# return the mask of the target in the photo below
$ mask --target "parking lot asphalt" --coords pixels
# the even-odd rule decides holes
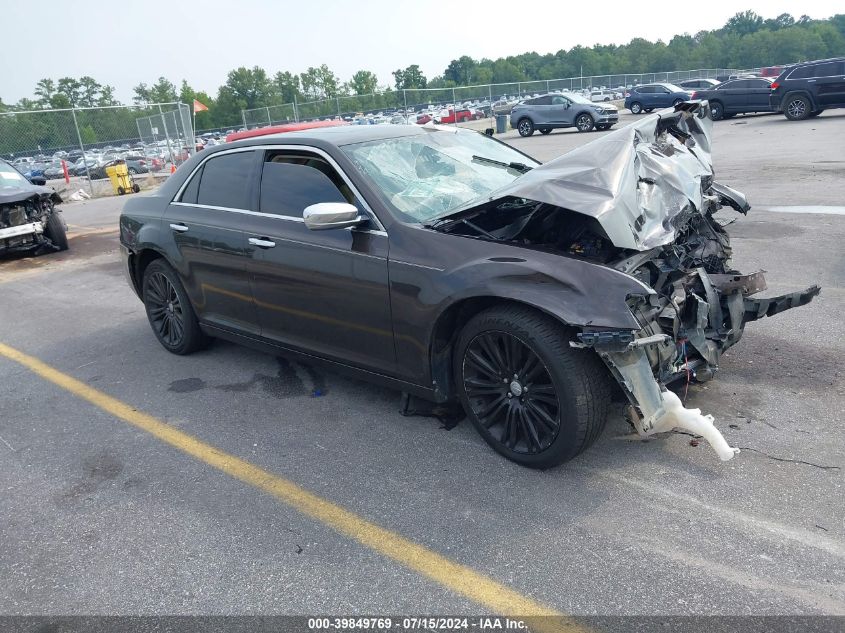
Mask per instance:
[[[845,111],[833,111],[797,124],[778,116],[749,116],[716,123],[713,141],[717,179],[748,193],[753,210],[730,226],[737,269],[766,271],[771,295],[820,284],[823,292],[811,305],[750,324],[742,341],[725,356],[715,381],[690,387],[687,405],[715,415],[717,425],[742,454],[723,464],[704,442],[692,447],[689,435],[667,434],[644,441],[631,437],[620,411],[591,450],[561,468],[540,472],[523,469],[489,450],[467,420],[448,430],[434,418],[400,416],[398,393],[327,371],[220,342],[195,356],[173,357],[155,341],[141,304],[125,282],[118,259],[116,222],[122,199],[112,198],[65,205],[72,249],[65,253],[0,262],[0,343],[38,359],[98,394],[91,401],[0,352],[0,614],[314,614],[478,613],[498,610],[494,587],[508,588],[525,601],[569,614],[832,614],[845,615],[845,522],[843,516],[845,385],[841,360],[845,351],[845,218],[840,214],[845,192]],[[336,507],[394,537],[426,549],[415,558],[359,536],[222,468],[233,456]],[[509,131],[503,140],[545,161],[603,134],[557,131],[524,139]],[[135,411],[205,443],[218,466],[130,421]],[[126,420],[104,405],[102,396],[126,404]],[[456,579],[451,563],[479,575]],[[824,213],[787,212],[811,205]]]

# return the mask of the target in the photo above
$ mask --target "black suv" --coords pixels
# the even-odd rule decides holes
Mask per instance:
[[[786,68],[772,85],[772,91],[770,95],[770,104],[773,111],[783,112],[789,120],[801,120],[818,115],[827,108],[845,108],[845,57],[801,63]]]

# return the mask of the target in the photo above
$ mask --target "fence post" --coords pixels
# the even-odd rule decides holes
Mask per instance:
[[[170,140],[169,134],[161,105],[158,104],[159,113],[162,123],[168,148],[168,152],[171,160],[171,165],[175,165],[175,161],[173,153],[172,144]]]
[[[341,111],[339,99],[339,96],[336,96],[337,110],[338,117],[342,116],[341,115]]]
[[[407,90],[403,88],[402,90],[403,92],[403,98],[405,113],[406,118],[408,114],[407,91]]]
[[[243,125],[244,129],[248,129],[247,126],[245,116],[245,112],[246,111],[242,110],[242,117]]]
[[[298,118],[297,107],[296,94],[294,94],[293,97],[293,105],[295,123],[296,121],[298,124]]]
[[[77,120],[75,108],[72,108],[71,110],[74,123],[81,152],[82,152],[82,157],[88,179],[90,192],[92,197],[94,196],[93,184],[91,178],[90,171],[87,160],[82,139]]]
[[[267,112],[268,120],[268,125],[272,125],[272,121],[270,113],[269,106],[265,106]]]

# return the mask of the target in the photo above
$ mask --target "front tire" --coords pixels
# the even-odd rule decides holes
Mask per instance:
[[[784,113],[787,118],[794,121],[803,120],[809,117],[811,113],[812,107],[808,98],[802,95],[794,95],[789,98],[784,109]]]
[[[634,114],[640,114],[643,110],[642,105],[638,102],[633,102],[630,106],[630,111]]]
[[[531,468],[549,468],[568,461],[586,449],[601,433],[606,421],[609,392],[606,371],[598,356],[590,350],[572,348],[565,330],[557,321],[532,309],[521,306],[501,306],[485,310],[469,321],[460,334],[453,359],[458,393],[467,414],[485,441],[495,450],[512,461]]]
[[[592,117],[588,114],[584,113],[576,117],[575,124],[579,132],[587,132],[591,131],[594,127],[594,121]]]
[[[710,105],[710,118],[714,121],[721,120],[724,116],[724,109],[723,105],[719,102],[712,102]]]
[[[65,251],[69,249],[69,245],[67,236],[66,227],[60,215],[58,210],[54,210],[45,223],[45,227],[44,232],[47,238],[57,247],[59,251]]]
[[[532,135],[534,131],[534,125],[532,121],[528,118],[524,118],[518,121],[517,127],[519,134],[524,137],[528,137]]]
[[[175,354],[184,355],[192,353],[206,346],[208,339],[200,329],[196,316],[183,285],[174,269],[161,258],[151,262],[144,272],[142,286],[142,296],[149,322],[156,337],[165,349]]]

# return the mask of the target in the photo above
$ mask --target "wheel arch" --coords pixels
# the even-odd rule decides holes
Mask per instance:
[[[443,310],[435,322],[429,341],[429,358],[432,383],[439,400],[452,400],[455,396],[454,376],[452,374],[452,360],[455,344],[462,329],[474,316],[491,307],[507,305],[525,308],[545,315],[555,320],[564,328],[572,328],[572,324],[568,323],[562,316],[538,304],[504,296],[490,295],[482,295],[463,298],[453,303]]]
[[[788,100],[796,96],[802,96],[808,99],[810,102],[812,110],[819,109],[818,104],[812,92],[804,88],[799,88],[791,90],[785,94],[781,101],[781,105],[785,110],[785,106]]]
[[[130,272],[131,280],[138,296],[142,297],[141,285],[146,268],[154,261],[158,259],[164,259],[168,264],[172,266],[172,264],[161,251],[151,247],[145,247],[135,252],[129,252],[129,262],[128,267]]]

